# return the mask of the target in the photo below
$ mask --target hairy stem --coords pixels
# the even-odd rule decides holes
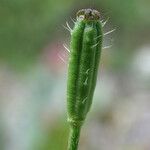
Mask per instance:
[[[77,126],[79,127],[75,126],[71,126],[70,129],[70,133],[68,143],[68,149],[66,150],[77,150],[78,148],[78,146],[80,134],[81,127]]]

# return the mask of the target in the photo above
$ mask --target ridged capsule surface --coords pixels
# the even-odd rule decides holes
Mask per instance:
[[[78,126],[82,125],[91,106],[94,92],[96,83],[100,59],[102,44],[102,30],[101,23],[99,19],[99,12],[95,10],[87,9],[82,9],[84,10],[80,10],[77,14],[77,20],[73,29],[71,32],[70,52],[69,61],[68,71],[67,90],[67,102],[68,120],[70,124],[74,126]]]

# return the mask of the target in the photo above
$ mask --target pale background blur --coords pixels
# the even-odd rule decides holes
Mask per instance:
[[[79,149],[82,150],[150,150],[150,54],[150,1],[146,0],[82,0],[14,0],[0,0],[0,150],[66,150],[68,134],[68,125],[66,121],[66,86],[68,54],[62,44],[65,43],[69,46],[70,33],[62,27],[67,20],[72,28],[74,26],[70,18],[75,18],[76,11],[83,8],[95,8],[101,12],[101,19],[105,19],[110,18],[103,31],[106,32],[116,28],[115,32],[105,37],[104,46],[113,45],[111,48],[103,50],[102,53],[99,76],[92,107],[82,131]]]

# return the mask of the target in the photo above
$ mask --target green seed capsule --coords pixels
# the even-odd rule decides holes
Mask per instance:
[[[84,121],[92,103],[93,96],[96,83],[99,63],[102,46],[102,29],[100,19],[99,21],[100,16],[99,12],[95,10],[89,9],[81,9],[77,14],[77,20],[73,29],[71,32],[70,54],[69,61],[68,73],[67,94],[67,103],[68,117],[68,121],[73,128],[78,128],[78,130]],[[70,146],[69,150],[75,150],[75,148],[74,148]]]

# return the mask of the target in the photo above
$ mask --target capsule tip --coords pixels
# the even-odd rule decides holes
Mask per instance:
[[[78,11],[76,15],[77,19],[86,20],[99,20],[100,19],[100,15],[99,11],[98,11],[94,9],[82,9]]]

